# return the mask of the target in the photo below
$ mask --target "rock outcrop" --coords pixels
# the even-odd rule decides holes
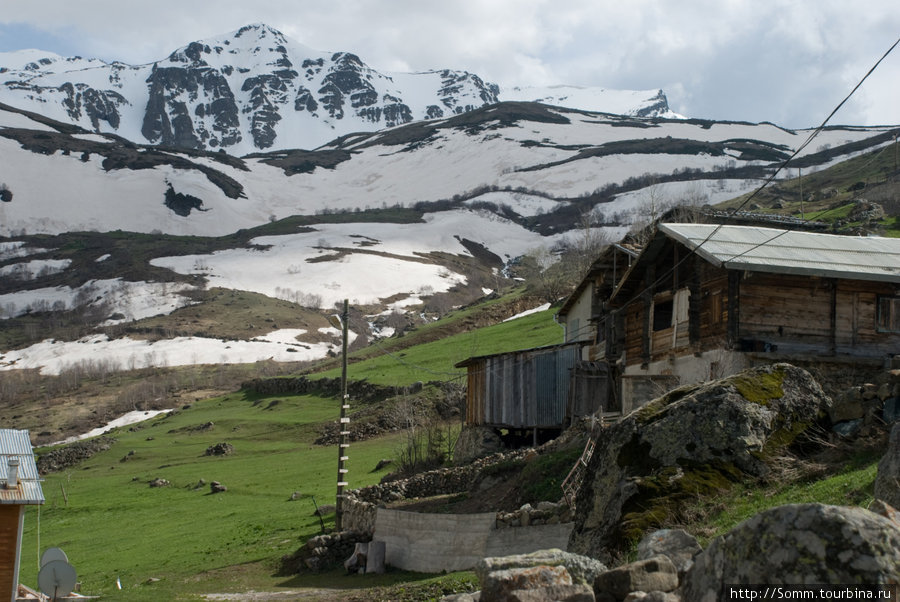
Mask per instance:
[[[769,463],[781,456],[786,448],[821,419],[826,421],[830,400],[806,371],[787,364],[778,364],[751,370],[711,383],[681,387],[649,403],[598,434],[595,449],[576,500],[575,525],[568,550],[608,561],[619,555],[645,532],[659,525],[678,511],[679,501],[715,493],[743,480],[764,477],[771,471]]]
[[[608,599],[610,596],[616,600],[624,600],[630,593],[638,591],[645,592],[672,592],[679,586],[678,574],[676,568],[670,559],[664,555],[647,559],[627,564],[598,575],[594,582],[594,593]]]
[[[880,515],[862,508],[813,504],[795,504],[771,508],[739,524],[728,533],[713,540],[704,552],[690,535],[673,530],[661,530],[647,536],[640,544],[639,556],[661,549],[667,552],[608,569],[594,559],[555,550],[544,550],[530,554],[484,559],[475,569],[483,590],[472,594],[460,594],[442,599],[446,602],[569,601],[638,602],[712,602],[736,598],[730,588],[747,585],[740,598],[751,599],[750,592],[763,597],[760,587],[792,586],[790,590],[778,590],[783,594],[803,594],[808,600],[811,589],[800,592],[801,587],[832,588],[832,599],[866,599],[848,594],[866,589],[895,587],[900,575],[900,525],[892,508],[878,501]],[[685,574],[670,558],[688,558],[693,562]]]
[[[685,602],[703,602],[728,599],[726,585],[795,584],[873,585],[895,583],[900,575],[900,528],[888,519],[858,507],[842,507],[817,504],[795,504],[769,509],[745,521],[723,536],[715,539],[703,553],[699,554],[684,581],[682,592]]]

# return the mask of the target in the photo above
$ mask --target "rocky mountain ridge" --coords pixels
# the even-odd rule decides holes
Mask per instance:
[[[220,150],[239,155],[257,151],[296,148],[311,149],[351,132],[380,130],[415,121],[448,117],[502,101],[500,88],[467,71],[442,69],[413,73],[381,73],[350,52],[322,52],[305,47],[265,24],[254,24],[212,39],[192,42],[159,61],[140,66],[31,51],[0,54],[0,101],[96,132],[117,134],[135,143],[204,150]],[[544,102],[644,117],[673,116],[662,91],[609,91],[593,89],[560,88],[553,91],[517,88],[509,90],[508,99]]]

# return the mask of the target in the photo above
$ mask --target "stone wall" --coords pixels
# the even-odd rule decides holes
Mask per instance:
[[[256,379],[242,383],[242,388],[266,395],[306,394],[315,393],[337,397],[341,395],[341,378],[331,378],[309,379],[303,375],[299,377],[280,377]],[[417,383],[408,387],[397,387],[376,385],[365,381],[351,380],[348,383],[348,394],[356,401],[365,403],[403,394],[409,394],[421,391],[423,384]]]
[[[357,543],[366,543],[371,541],[371,534],[348,530],[337,533],[324,534],[312,537],[301,547],[292,554],[284,556],[281,560],[280,575],[293,575],[307,570],[315,572],[328,569],[341,564],[352,554]]]
[[[375,527],[376,509],[405,499],[420,498],[466,492],[484,469],[493,465],[523,460],[536,453],[533,449],[523,449],[495,455],[477,460],[464,466],[438,469],[415,475],[410,478],[382,483],[346,492],[343,521],[345,528],[363,532],[373,532]],[[498,528],[505,528],[536,525],[565,523],[572,520],[572,513],[565,503],[542,502],[535,507],[527,504],[513,512],[496,512],[495,517]]]

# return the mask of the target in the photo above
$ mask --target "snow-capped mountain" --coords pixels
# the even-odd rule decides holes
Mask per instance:
[[[220,236],[293,216],[423,205],[464,207],[458,200],[487,201],[528,219],[529,228],[555,220],[557,233],[577,225],[577,220],[560,221],[553,216],[573,216],[570,204],[608,214],[630,211],[647,186],[669,187],[664,196],[673,202],[690,193],[714,203],[737,196],[763,178],[805,141],[810,132],[785,130],[774,125],[690,120],[651,120],[505,101],[444,119],[412,123],[371,133],[347,135],[315,151],[294,150],[265,153],[239,158],[218,152],[190,151],[135,145],[111,135],[93,133],[0,105],[0,156],[5,169],[0,172],[0,235],[116,230],[207,236]],[[833,127],[820,133],[817,150],[807,147],[799,158],[812,170],[890,142],[896,128]]]
[[[626,115],[674,117],[661,90],[632,92],[589,88],[542,89],[514,88],[503,91],[472,73],[447,69],[413,73],[380,73],[349,52],[320,52],[293,41],[265,24],[254,24],[214,39],[193,42],[155,63],[138,65],[62,56],[34,50],[0,53],[0,102],[31,111],[99,133],[114,133],[136,143],[205,150],[225,150],[232,155],[291,148],[315,148],[350,132],[379,130],[415,121],[448,117],[503,100],[526,100]]]
[[[445,118],[343,136],[315,151],[290,150],[237,157],[224,153],[133,144],[120,136],[98,133],[0,104],[0,320],[55,308],[100,304],[104,317],[122,324],[191,304],[197,281],[218,289],[237,289],[324,309],[343,299],[376,308],[375,318],[422,305],[424,299],[445,293],[464,303],[488,293],[503,270],[529,250],[566,244],[579,236],[585,215],[613,241],[650,210],[658,212],[674,203],[714,204],[753,190],[806,140],[810,132],[784,130],[776,125],[628,117],[521,102],[501,102]],[[62,346],[49,340],[18,352],[0,349],[0,369],[42,368],[57,372],[82,357],[157,357],[160,363],[316,359],[330,349],[317,331],[288,346],[282,336],[296,341],[299,334],[282,332],[243,344],[203,339],[201,354],[196,340],[179,337],[163,344],[127,339],[87,339]],[[815,151],[808,145],[796,160],[808,172],[893,143],[896,127],[832,127],[820,133]]]

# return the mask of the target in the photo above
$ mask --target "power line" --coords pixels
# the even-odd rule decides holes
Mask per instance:
[[[827,124],[838,111],[852,96],[881,63],[900,43],[899,37],[868,71],[849,93],[831,112],[825,119],[795,151],[788,159],[784,160],[770,176],[748,197],[736,207],[732,209],[728,217],[732,216],[742,209],[775,179],[780,172],[821,133]],[[690,258],[722,228],[725,224],[718,224],[711,232],[684,257],[651,284],[640,291],[623,304],[623,308],[638,300],[644,294],[651,291],[661,282],[667,278],[679,267]],[[790,230],[783,230],[769,239],[758,244],[733,257],[729,261],[733,260],[786,234]],[[806,219],[800,223],[808,223],[811,219]]]
[[[777,175],[786,165],[792,159],[808,145],[824,128],[831,119],[838,111],[852,96],[881,63],[900,43],[899,37],[884,54],[876,62],[850,92],[825,119],[822,123],[794,153],[788,160],[783,163],[773,175]],[[733,261],[762,246],[769,243],[786,234],[789,230],[784,230],[769,239],[751,247],[727,261]],[[753,196],[768,184],[769,180],[740,205],[738,209],[742,208]],[[703,242],[707,241],[721,228],[720,224]],[[807,223],[811,220],[804,220],[803,223]],[[699,248],[703,243],[696,248]]]

